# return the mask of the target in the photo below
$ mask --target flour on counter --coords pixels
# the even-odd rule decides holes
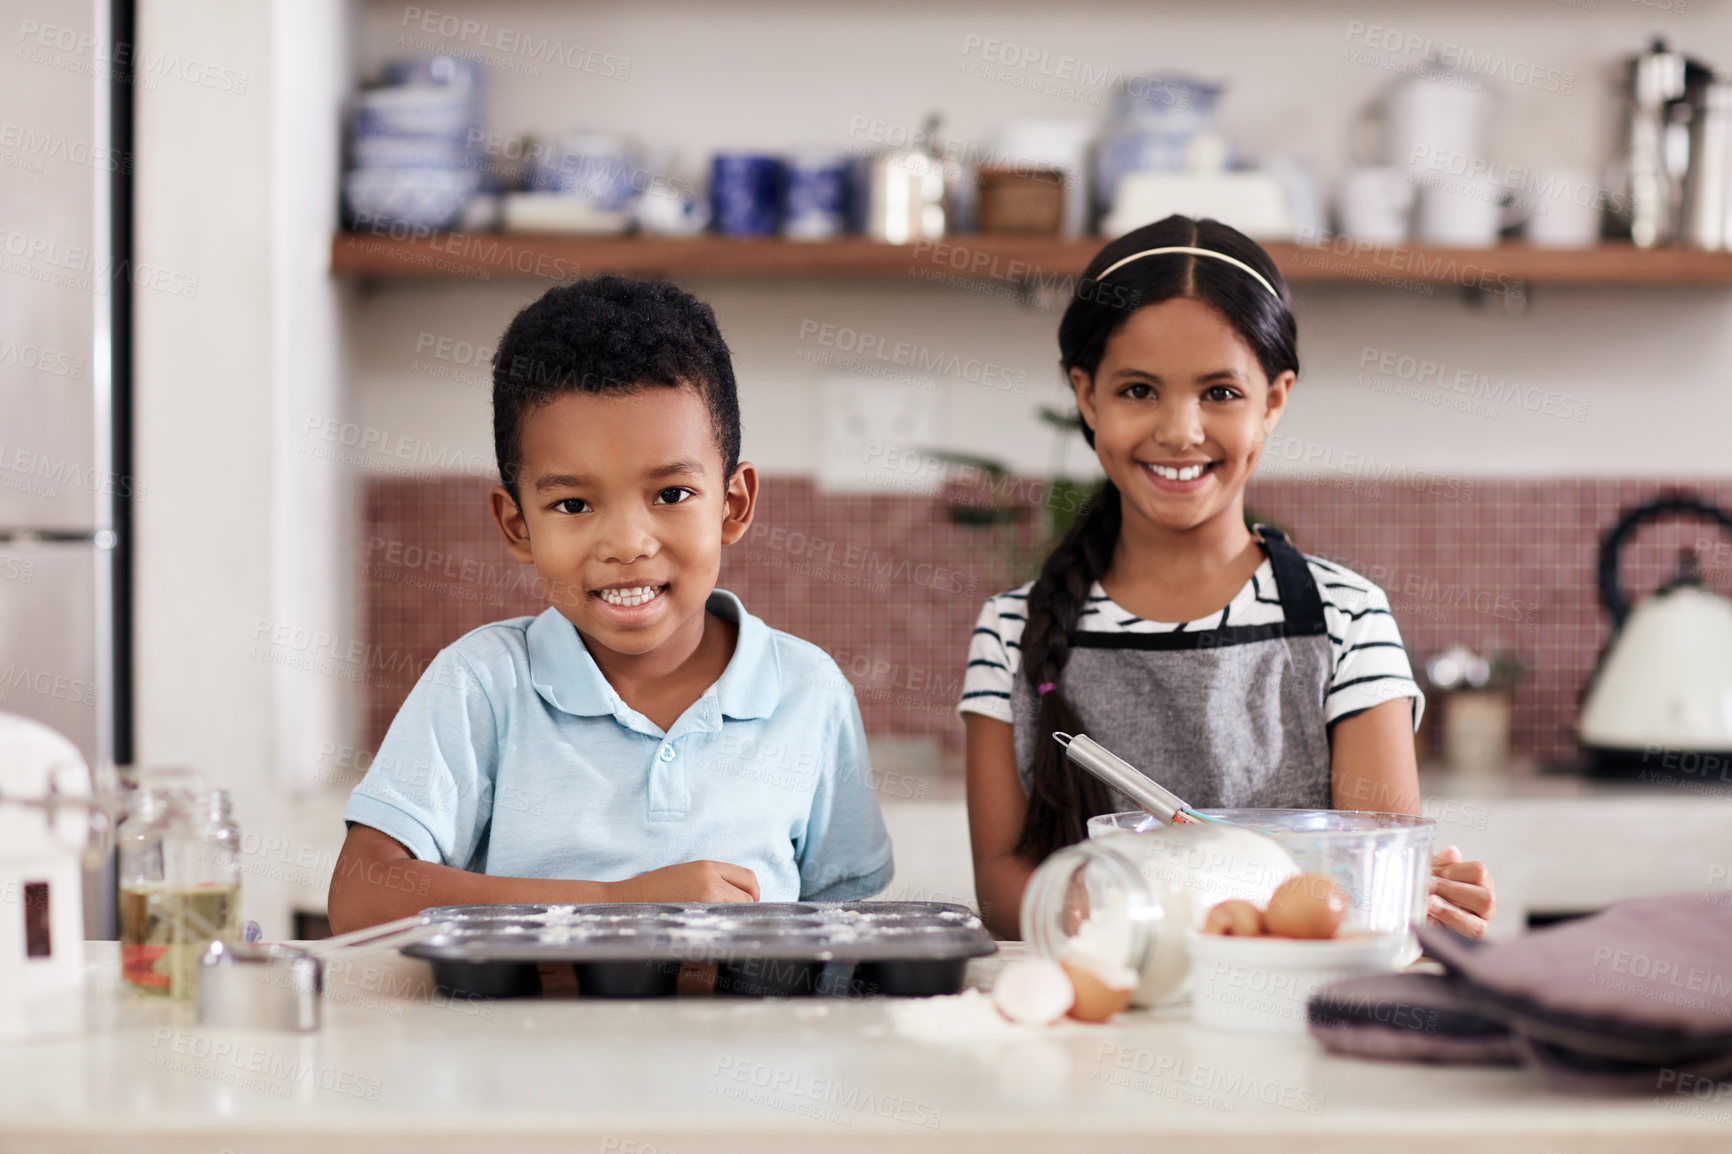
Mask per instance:
[[[1000,1014],[990,996],[971,987],[956,995],[887,1000],[886,1008],[896,1034],[929,1045],[948,1045],[969,1048],[995,1045],[1028,1036],[1039,1031],[1011,1023]]]

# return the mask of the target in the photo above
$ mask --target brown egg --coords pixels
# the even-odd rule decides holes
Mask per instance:
[[[1273,893],[1264,916],[1264,923],[1268,933],[1275,936],[1310,939],[1326,939],[1334,936],[1344,917],[1346,905],[1345,895],[1333,881],[1324,875],[1302,872],[1282,883]]]
[[[1074,988],[1076,998],[1068,1016],[1078,1020],[1093,1023],[1104,1022],[1125,1008],[1129,1003],[1138,983],[1137,973],[1127,967],[1100,961],[1086,955],[1072,954],[1060,961]]]
[[[1236,899],[1230,899],[1218,903],[1207,913],[1202,932],[1232,936],[1259,936],[1265,932],[1263,912],[1250,902]]]

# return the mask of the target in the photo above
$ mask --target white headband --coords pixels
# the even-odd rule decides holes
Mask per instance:
[[[1279,294],[1267,279],[1250,266],[1234,257],[1214,250],[1188,246],[1170,246],[1144,250],[1118,260],[1094,278],[1097,282],[1103,281],[1108,275],[1129,263],[1150,256],[1169,253],[1185,253],[1210,257],[1234,265],[1252,277],[1278,301],[1282,300]]]

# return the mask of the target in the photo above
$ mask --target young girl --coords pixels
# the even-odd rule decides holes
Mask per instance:
[[[1033,869],[1054,850],[1084,838],[1089,816],[1136,807],[1066,760],[1053,732],[1085,732],[1195,806],[1350,809],[1418,813],[1420,800],[1412,736],[1423,704],[1386,598],[1377,586],[1339,565],[1302,555],[1274,529],[1244,525],[1243,490],[1284,410],[1297,373],[1296,328],[1284,282],[1268,254],[1244,235],[1215,221],[1173,216],[1112,241],[1093,259],[1059,327],[1061,360],[1107,480],[1032,582],[988,600],[973,635],[962,700],[967,742],[967,796],[977,893],[984,919],[1000,936],[1016,938],[1022,894]],[[1449,847],[1434,858],[1431,919],[1482,937],[1494,905],[1488,872]]]

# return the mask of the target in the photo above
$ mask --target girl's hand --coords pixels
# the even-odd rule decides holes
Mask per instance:
[[[1434,856],[1430,885],[1429,920],[1473,938],[1483,938],[1495,911],[1493,884],[1489,869],[1482,862],[1464,862],[1458,847],[1448,846]]]

